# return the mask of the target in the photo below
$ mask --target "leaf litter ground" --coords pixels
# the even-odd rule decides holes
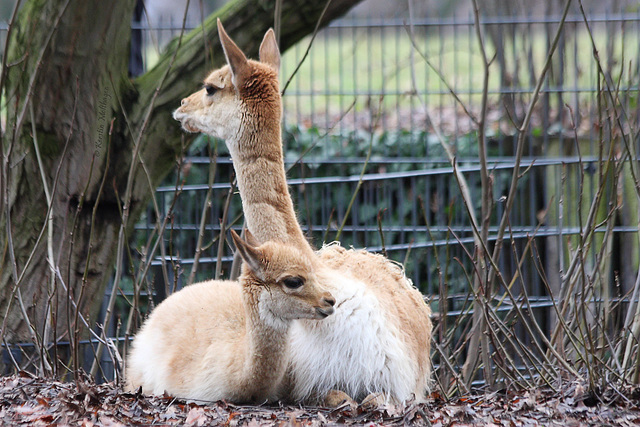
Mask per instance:
[[[588,392],[579,384],[567,384],[562,391],[541,390],[518,393],[504,392],[485,393],[446,400],[434,392],[427,403],[371,408],[362,405],[353,408],[346,404],[338,408],[282,406],[243,406],[222,402],[200,404],[163,396],[149,397],[125,392],[111,384],[97,385],[87,380],[74,383],[68,383],[33,377],[27,373],[13,376],[0,378],[0,425],[46,426],[53,425],[86,426],[174,425],[197,426],[221,425],[256,426],[270,425],[281,426],[367,425],[416,425],[449,426],[481,425],[486,426],[627,426],[640,425],[640,389],[610,389],[598,393]]]

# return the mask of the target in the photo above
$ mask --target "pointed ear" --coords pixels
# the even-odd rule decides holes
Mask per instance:
[[[219,36],[227,62],[231,68],[233,79],[234,86],[238,87],[241,82],[248,64],[246,56],[231,39],[227,34],[223,27],[219,18],[218,18],[217,23],[219,34]]]
[[[255,247],[260,246],[261,243],[258,240],[249,230],[245,228],[244,230],[244,234],[245,240],[248,244]]]
[[[263,276],[262,271],[263,267],[261,259],[261,252],[255,247],[244,241],[234,230],[229,230],[235,245],[242,258],[252,271],[262,280]]]
[[[279,71],[280,65],[280,54],[274,31],[270,28],[266,33],[260,46],[259,53],[260,61],[269,65],[277,71]]]

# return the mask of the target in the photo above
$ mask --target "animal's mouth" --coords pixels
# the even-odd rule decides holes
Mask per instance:
[[[197,133],[201,131],[198,128],[194,126],[188,118],[184,118],[180,119],[176,118],[177,120],[181,122],[181,127],[186,131],[192,133]]]
[[[179,108],[173,112],[173,118],[177,121],[181,122],[182,127],[186,132],[197,133],[201,131],[192,124],[190,119],[186,115],[185,113],[181,111],[181,108]]]
[[[333,311],[335,311],[333,307],[322,308],[320,307],[316,307],[316,313],[321,317],[319,318],[323,319],[329,316],[335,312]]]
[[[197,128],[191,125],[189,121],[187,120],[186,120],[182,122],[182,127],[185,131],[193,133],[197,133],[201,131]]]

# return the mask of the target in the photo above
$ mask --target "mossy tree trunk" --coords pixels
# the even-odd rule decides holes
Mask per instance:
[[[130,79],[127,74],[131,30],[129,26],[136,0],[109,2],[94,0],[31,0],[24,5],[10,33],[5,90],[7,119],[2,142],[2,165],[0,190],[0,316],[2,338],[8,342],[35,342],[69,341],[82,325],[75,316],[75,303],[86,318],[94,320],[107,282],[112,273],[124,208],[129,207],[125,230],[130,230],[152,196],[154,188],[173,167],[182,150],[184,137],[170,112],[179,105],[180,99],[193,91],[209,69],[224,62],[214,19],[220,17],[229,33],[248,54],[254,57],[263,34],[273,23],[275,1],[253,0],[235,0],[207,19],[203,26],[170,43],[156,66],[140,77]],[[280,45],[283,51],[312,32],[326,4],[325,0],[283,0]],[[325,11],[323,25],[346,12],[360,0],[332,0]],[[136,149],[140,153],[131,169]]]

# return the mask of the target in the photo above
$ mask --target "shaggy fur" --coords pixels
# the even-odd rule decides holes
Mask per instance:
[[[421,295],[406,277],[401,267],[392,263],[383,256],[363,251],[347,250],[336,244],[325,247],[317,253],[320,258],[334,273],[324,282],[334,284],[330,288],[337,300],[336,316],[325,324],[295,323],[292,333],[293,370],[299,375],[292,393],[295,400],[304,400],[314,396],[323,396],[333,388],[340,389],[359,401],[369,394],[383,392],[396,401],[403,401],[414,396],[421,400],[429,386],[430,368],[430,342],[432,325],[429,316],[430,312]],[[318,372],[325,363],[333,369],[322,369],[325,375],[314,380],[305,377]],[[332,348],[329,353],[321,348]]]

